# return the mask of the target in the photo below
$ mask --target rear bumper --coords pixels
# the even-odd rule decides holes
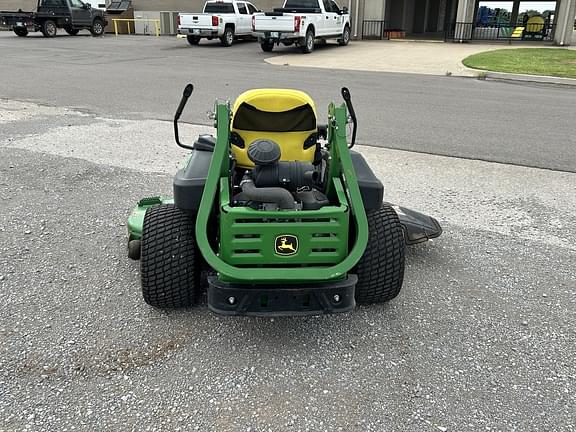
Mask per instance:
[[[260,42],[267,41],[279,42],[286,41],[295,41],[301,39],[300,33],[294,32],[268,31],[256,31],[252,34],[259,39]]]
[[[357,282],[357,276],[349,274],[346,279],[327,283],[302,283],[295,285],[252,285],[222,282],[215,276],[209,276],[208,281],[208,306],[213,312],[224,315],[275,316],[314,315],[347,312],[355,308],[355,286]]]
[[[0,30],[7,30],[11,31],[15,28],[26,28],[30,30],[34,30],[34,23],[32,19],[27,17],[9,16],[4,17],[0,17]]]
[[[189,36],[206,37],[217,37],[220,35],[219,34],[218,30],[207,29],[199,28],[178,28],[178,34]]]

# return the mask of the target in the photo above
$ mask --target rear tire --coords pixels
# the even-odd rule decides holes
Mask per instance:
[[[187,38],[188,43],[191,45],[198,45],[200,41],[200,37],[188,35]]]
[[[42,23],[41,31],[44,37],[49,38],[55,37],[57,33],[57,27],[55,22],[51,20],[47,20]]]
[[[72,36],[78,35],[79,31],[78,29],[75,29],[68,27],[66,28],[65,29],[66,33],[67,33]]]
[[[26,37],[28,34],[28,29],[24,27],[15,27],[13,30],[16,35],[20,37]]]
[[[152,306],[160,308],[175,308],[193,305],[199,285],[200,264],[194,236],[194,223],[192,218],[182,210],[172,205],[158,205],[148,209],[145,214],[143,226],[141,250],[141,273],[142,291],[145,302]]]
[[[91,34],[96,37],[102,36],[104,32],[104,24],[101,19],[96,19],[94,20],[92,25],[90,29]]]
[[[223,35],[220,39],[221,43],[222,46],[229,47],[233,45],[234,39],[234,30],[230,27],[226,27]]]
[[[351,32],[350,34],[350,28],[347,24],[344,28],[342,35],[343,36],[339,39],[338,40],[339,45],[341,46],[345,46],[349,44]]]
[[[274,43],[269,41],[265,41],[260,44],[261,45],[261,49],[265,52],[272,52],[274,48]]]
[[[363,256],[357,264],[356,271],[358,278],[355,297],[357,302],[365,304],[386,302],[397,296],[401,289],[403,281],[405,264],[405,241],[403,231],[397,214],[391,206],[384,204],[381,209],[367,213],[368,225],[370,239]]]
[[[306,33],[301,49],[303,53],[308,54],[312,52],[314,48],[314,30],[311,28],[309,28]]]

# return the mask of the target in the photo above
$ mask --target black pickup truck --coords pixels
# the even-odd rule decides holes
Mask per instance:
[[[6,29],[14,31],[15,34],[22,37],[27,36],[30,31],[41,31],[45,37],[54,37],[57,33],[57,28],[63,28],[69,35],[75,35],[81,30],[86,29],[90,31],[93,36],[101,36],[104,32],[107,22],[102,10],[92,9],[91,5],[84,3],[80,0],[38,0],[37,8],[35,12],[25,12],[21,10],[13,12],[0,11],[0,29]]]

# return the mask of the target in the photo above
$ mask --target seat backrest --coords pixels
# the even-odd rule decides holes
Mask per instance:
[[[257,139],[268,139],[277,142],[281,149],[281,161],[313,161],[316,150],[317,134],[317,125],[316,112],[313,100],[306,93],[297,90],[283,89],[256,89],[245,92],[239,96],[234,104],[230,128],[231,134],[230,144],[238,166],[251,169],[254,165],[248,157],[247,152],[249,145]]]

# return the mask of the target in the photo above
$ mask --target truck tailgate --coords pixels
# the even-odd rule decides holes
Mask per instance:
[[[217,27],[212,26],[212,18],[213,14],[204,14],[180,13],[180,27],[187,28],[212,29],[217,29]]]
[[[254,15],[254,26],[256,32],[264,31],[287,32],[294,32],[294,15],[290,14],[285,14],[276,16],[258,15]]]

